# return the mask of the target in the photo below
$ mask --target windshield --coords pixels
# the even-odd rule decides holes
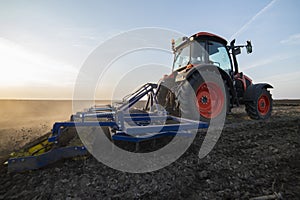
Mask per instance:
[[[215,65],[219,67],[229,74],[232,70],[230,58],[228,52],[226,48],[223,44],[217,43],[219,42],[210,41],[209,43],[208,41],[209,55],[209,61]]]
[[[176,70],[184,67],[188,65],[189,64],[197,65],[202,64],[212,64],[217,66],[222,69],[229,74],[230,74],[232,70],[232,66],[230,58],[227,50],[225,45],[223,44],[218,42],[212,41],[207,41],[207,46],[208,50],[207,52],[205,46],[206,42],[204,41],[200,41],[194,40],[176,51],[175,54],[173,70]]]
[[[192,42],[180,49],[175,53],[174,66],[174,70],[184,67],[189,64],[199,64],[204,63],[205,59],[205,55],[207,55],[207,53],[205,50],[205,42],[202,42],[194,41]]]

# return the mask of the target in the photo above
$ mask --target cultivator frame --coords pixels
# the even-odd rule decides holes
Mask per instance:
[[[160,110],[156,97],[156,90],[159,86],[157,84],[147,83],[130,95],[126,96],[120,104],[112,106],[95,105],[84,112],[78,112],[70,117],[71,120],[66,122],[56,122],[53,126],[51,135],[43,142],[54,147],[47,151],[40,151],[43,152],[36,155],[23,156],[15,158],[10,158],[7,163],[8,163],[8,172],[17,172],[31,170],[41,168],[58,161],[58,160],[80,156],[88,155],[87,147],[83,146],[75,146],[61,147],[57,148],[59,143],[59,139],[66,129],[70,127],[110,127],[111,141],[124,141],[138,143],[142,141],[151,140],[159,137],[180,135],[181,136],[192,136],[191,130],[208,128],[208,124],[204,122],[181,118],[169,115],[165,110]],[[136,113],[129,113],[129,109],[146,96],[148,96],[148,99],[142,112]],[[167,120],[171,120],[174,122],[170,124],[164,124]]]

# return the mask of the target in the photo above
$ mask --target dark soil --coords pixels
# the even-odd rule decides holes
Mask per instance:
[[[300,199],[300,106],[294,105],[275,105],[272,117],[266,121],[254,121],[249,119],[243,111],[238,110],[233,114],[229,115],[221,137],[209,155],[202,159],[197,158],[198,149],[195,145],[179,159],[169,166],[155,172],[140,174],[134,174],[117,171],[98,162],[92,157],[79,160],[66,160],[44,169],[24,173],[8,174],[5,168],[1,168],[0,181],[0,199],[244,199],[277,193],[281,194],[284,199]],[[200,144],[202,139],[199,135],[196,144]]]

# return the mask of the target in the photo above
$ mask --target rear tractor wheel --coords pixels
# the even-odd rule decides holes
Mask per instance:
[[[227,112],[229,108],[229,95],[228,88],[226,84],[223,80],[221,76],[215,72],[211,71],[201,71],[200,73],[196,72],[197,73],[192,74],[188,81],[185,82],[179,90],[177,96],[179,103],[180,108],[181,116],[185,118],[189,118],[195,120],[199,120],[208,122],[212,119],[225,118]]]

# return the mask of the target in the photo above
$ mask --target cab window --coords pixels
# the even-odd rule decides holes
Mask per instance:
[[[219,67],[225,71],[229,74],[231,73],[232,69],[231,62],[226,47],[222,44],[217,42],[211,41],[209,41],[208,44],[209,62]]]
[[[174,65],[174,70],[178,69],[187,65],[190,61],[190,45],[187,45],[187,46],[177,52],[176,51]]]

